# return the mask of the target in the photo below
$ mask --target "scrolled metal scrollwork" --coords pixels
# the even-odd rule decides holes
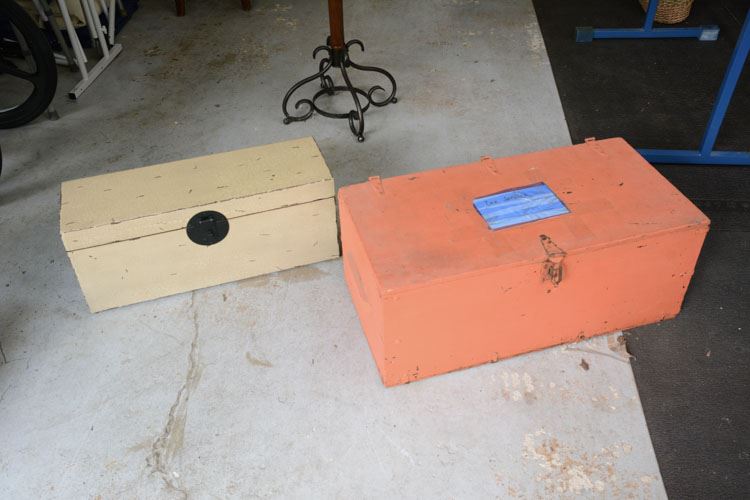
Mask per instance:
[[[315,110],[314,100],[304,98],[297,101],[294,106],[294,110],[299,110],[300,106],[308,106],[308,111],[300,115],[295,116],[289,113],[287,109],[288,103],[291,97],[298,89],[306,84],[319,78],[322,80],[326,72],[330,69],[333,64],[333,53],[331,48],[325,44],[317,47],[313,52],[313,59],[316,59],[318,53],[325,50],[328,54],[328,57],[321,60],[318,73],[308,77],[298,82],[289,89],[284,98],[282,104],[282,109],[285,116],[283,120],[284,124],[288,124],[297,121],[304,121],[311,117]]]
[[[364,140],[364,114],[371,106],[382,107],[388,104],[397,102],[396,94],[397,86],[394,77],[387,71],[378,67],[360,65],[352,61],[349,56],[349,49],[354,46],[358,46],[364,53],[364,44],[359,40],[353,39],[346,43],[345,47],[337,49],[330,47],[330,38],[326,44],[316,48],[313,53],[314,60],[322,50],[328,55],[319,61],[318,72],[294,84],[285,95],[282,104],[282,108],[284,115],[284,125],[297,121],[304,121],[311,117],[316,112],[325,117],[348,120],[350,129],[360,143]],[[385,76],[391,84],[391,92],[383,99],[377,99],[374,94],[378,92],[387,92],[381,85],[374,85],[365,91],[353,85],[349,76],[348,68],[366,72],[374,72]],[[344,113],[337,113],[323,109],[317,104],[317,100],[325,95],[332,96],[338,93],[348,93],[354,101],[354,109]],[[288,104],[291,97],[299,88],[315,80],[319,80],[321,89],[314,94],[312,98],[304,98],[297,101],[294,106],[294,110],[307,109],[303,114],[292,115],[288,110]],[[331,75],[327,74],[332,67],[338,67],[345,85],[336,85]]]

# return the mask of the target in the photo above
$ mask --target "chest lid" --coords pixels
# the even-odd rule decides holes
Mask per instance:
[[[348,210],[383,292],[441,282],[502,267],[545,262],[553,254],[575,254],[662,232],[709,225],[709,221],[701,212],[622,139],[611,139],[501,159],[484,159],[480,162],[380,180],[375,178],[368,182],[342,188],[339,192],[340,205]],[[484,201],[499,198],[502,218],[516,222],[493,230],[493,213],[482,215]],[[551,198],[543,188],[540,196],[532,194],[520,201],[517,194],[542,185],[554,194]]]
[[[314,140],[310,137],[301,139],[128,170],[64,182],[61,187],[60,231],[65,247],[69,251],[186,228],[191,217],[201,211],[217,211],[228,219],[332,197],[334,193],[333,179]]]

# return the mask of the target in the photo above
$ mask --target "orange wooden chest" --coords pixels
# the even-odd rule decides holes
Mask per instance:
[[[674,317],[679,311],[710,221],[622,139],[610,139],[502,159],[483,158],[480,162],[347,186],[338,190],[345,278],[384,384],[390,386],[584,338]],[[543,183],[559,198],[570,213],[492,231],[472,203],[478,197]]]

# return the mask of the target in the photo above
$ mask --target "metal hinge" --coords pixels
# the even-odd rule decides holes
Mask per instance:
[[[368,178],[368,180],[373,189],[380,194],[384,194],[384,190],[382,182],[380,176],[372,176]]]

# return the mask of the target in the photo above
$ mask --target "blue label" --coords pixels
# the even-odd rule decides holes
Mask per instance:
[[[477,198],[473,202],[475,208],[484,219],[492,230],[498,229],[569,213],[567,208],[545,183],[539,183],[529,186],[505,191]]]

